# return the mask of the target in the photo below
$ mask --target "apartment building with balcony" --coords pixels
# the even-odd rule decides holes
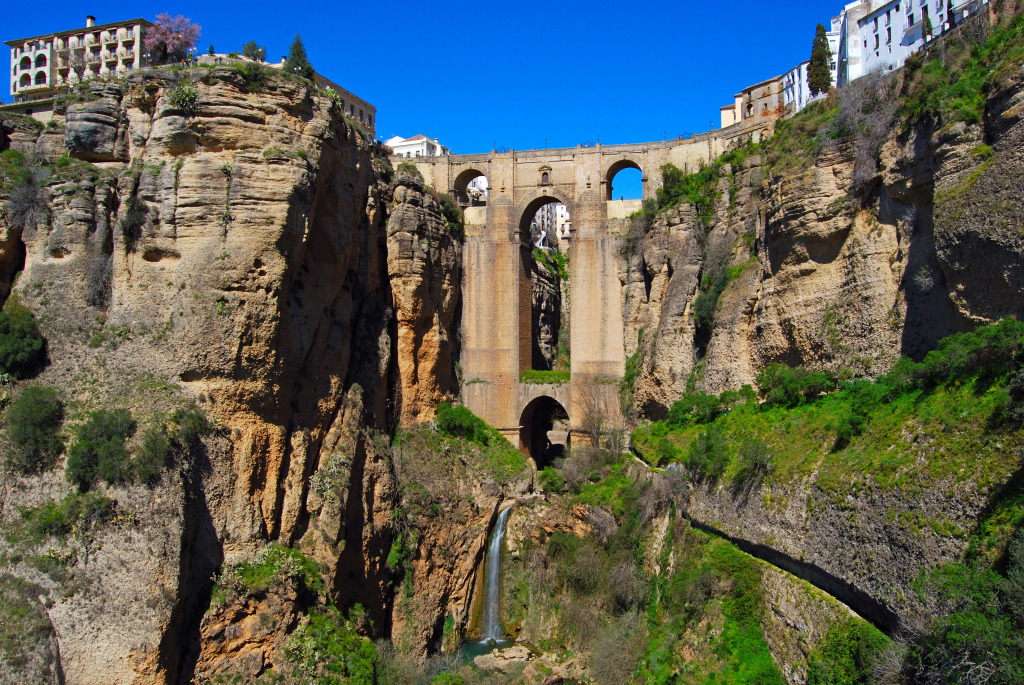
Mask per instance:
[[[0,107],[4,111],[26,114],[45,121],[51,117],[55,96],[65,92],[69,86],[89,78],[119,76],[148,65],[142,48],[144,32],[153,25],[150,21],[139,18],[99,25],[91,15],[86,17],[86,27],[4,42],[11,48],[11,81],[10,92],[13,102]]]
[[[847,5],[844,11],[843,24],[840,37],[838,85],[843,86],[872,72],[888,72],[902,67],[908,58],[924,46],[929,40],[952,28],[961,21],[976,13],[989,4],[988,0],[959,0],[951,3],[947,0],[861,0]],[[925,31],[926,24],[930,24],[932,29],[929,35]]]
[[[783,92],[783,103],[794,112],[802,110],[812,99],[809,84],[809,73],[810,61],[806,60],[782,76]]]

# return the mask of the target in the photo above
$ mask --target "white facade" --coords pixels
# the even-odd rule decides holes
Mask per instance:
[[[874,72],[887,72],[898,68],[904,64],[907,58],[919,49],[924,43],[923,26],[923,17],[927,15],[932,3],[943,5],[945,0],[904,0],[888,2],[874,10],[858,21],[861,41],[862,58],[860,62],[862,75]]]
[[[437,138],[430,139],[423,135],[417,135],[407,139],[397,136],[387,140],[385,144],[393,149],[395,155],[412,158],[419,157],[444,156],[450,154],[450,150],[439,143]]]
[[[571,235],[571,218],[566,205],[559,203],[549,203],[538,209],[531,223],[531,227],[539,232],[543,231],[546,235],[544,240],[548,244],[552,244],[555,239],[562,240],[568,239]]]
[[[783,75],[783,90],[784,104],[793,108],[792,112],[800,112],[812,99],[808,81],[808,70],[810,62],[806,61],[799,65]]]
[[[480,176],[467,183],[467,194],[473,199],[480,200],[484,200],[488,197],[489,189],[487,180],[485,176]]]
[[[961,0],[954,3],[953,22],[947,12],[948,0],[861,0],[847,5],[842,15],[838,54],[839,58],[837,84],[843,86],[871,72],[888,72],[902,67],[906,60],[926,43],[929,38],[924,35],[925,17],[931,22],[933,35],[937,35],[988,4],[988,0]]]
[[[11,49],[11,71],[10,92],[17,104],[51,99],[58,90],[88,78],[121,76],[147,64],[142,45],[144,31],[153,24],[145,19],[135,19],[96,26],[94,17],[88,16],[84,28],[5,42]]]
[[[838,85],[838,67],[839,61],[838,57],[840,49],[843,25],[845,18],[845,9],[840,14],[840,15],[831,19],[830,30],[826,32],[830,54],[830,69],[832,78],[831,80],[834,87]]]

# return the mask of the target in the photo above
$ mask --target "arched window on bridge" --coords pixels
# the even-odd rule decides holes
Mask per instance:
[[[530,240],[530,257],[529,262],[532,295],[531,326],[531,368],[536,371],[569,371],[568,341],[565,326],[568,322],[567,299],[562,296],[569,283],[563,283],[563,275],[568,269],[568,246],[572,235],[571,218],[568,208],[553,197],[541,197],[530,204],[523,215],[520,228],[523,241]]]
[[[460,173],[456,178],[453,190],[453,195],[458,203],[465,207],[479,207],[486,206],[489,192],[489,183],[485,175],[476,169],[469,169]]]
[[[643,200],[643,173],[638,165],[630,160],[622,160],[612,165],[609,169],[607,176],[607,200]]]

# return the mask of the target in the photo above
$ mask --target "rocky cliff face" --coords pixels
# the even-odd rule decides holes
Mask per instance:
[[[829,147],[804,168],[777,172],[760,154],[746,159],[740,169],[722,168],[713,218],[706,227],[688,205],[660,214],[619,268],[624,290],[627,355],[638,351],[635,405],[642,415],[660,417],[690,386],[716,393],[754,382],[757,373],[773,361],[836,370],[843,366],[862,376],[882,373],[901,355],[920,357],[943,337],[981,323],[1024,314],[1019,189],[1024,130],[1021,105],[1024,77],[1020,74],[1009,87],[990,95],[982,125],[948,124],[928,120],[905,132],[895,127],[881,146],[876,168],[854,183],[859,151],[852,142]],[[701,281],[723,263],[734,270],[719,301],[710,335],[703,340],[694,319],[695,300],[708,284]]]
[[[454,372],[460,349],[457,337],[459,302],[461,294],[461,245],[448,228],[435,193],[428,192],[420,179],[409,174],[398,174],[387,231],[388,270],[394,300],[397,323],[397,362],[401,396],[401,423],[410,426],[432,418],[439,401],[458,395],[458,382]]]
[[[531,275],[532,327],[538,333],[534,336],[532,348],[532,369],[553,370],[558,354],[559,336],[563,314],[563,301],[559,276],[546,264],[534,260]]]
[[[139,420],[190,403],[199,403],[218,428],[206,449],[201,477],[148,490],[132,487],[117,499],[142,518],[129,546],[108,544],[73,566],[80,579],[107,576],[64,595],[55,588],[53,620],[66,677],[73,682],[137,682],[185,679],[199,655],[199,625],[212,574],[221,563],[250,555],[268,540],[300,546],[326,567],[331,597],[343,608],[358,594],[379,630],[387,630],[390,601],[384,564],[393,534],[390,515],[397,493],[389,451],[375,448],[374,438],[401,418],[424,419],[452,387],[451,330],[458,303],[458,243],[448,238],[435,202],[407,184],[392,189],[388,161],[332,103],[302,82],[273,75],[260,93],[249,93],[242,74],[230,66],[179,72],[147,70],[119,82],[94,82],[68,108],[66,120],[44,131],[6,123],[0,145],[23,151],[41,171],[33,212],[0,218],[0,283],[16,280],[15,293],[36,314],[49,343],[50,364],[37,382],[60,388],[79,411],[126,405]],[[5,475],[4,518],[41,496],[37,484]],[[131,565],[132,592],[112,580],[109,565]],[[59,495],[68,487],[56,473],[45,492]],[[184,89],[196,93],[193,107],[171,97]],[[110,622],[112,610],[136,620]]]
[[[670,404],[691,388],[716,393],[754,383],[758,372],[773,362],[868,375],[883,373],[902,355],[919,358],[945,336],[1009,316],[1024,316],[1024,245],[1021,241],[1021,181],[1024,170],[1024,72],[1018,72],[1007,87],[989,94],[983,122],[975,125],[927,120],[908,130],[889,130],[868,173],[863,173],[864,160],[853,143],[830,146],[800,170],[780,172],[761,154],[747,158],[740,169],[723,167],[713,218],[706,231],[688,205],[660,215],[619,270],[625,287],[626,341],[636,341],[635,406],[643,416],[663,419]],[[970,529],[992,495],[986,486],[954,476],[933,479],[923,467],[912,488],[883,488],[867,481],[845,483],[838,490],[819,486],[817,472],[794,482],[739,488],[696,482],[683,493],[679,506],[698,524],[727,535],[826,588],[880,625],[892,625],[921,611],[908,589],[920,570],[958,559],[965,549],[964,536],[937,522],[953,522],[961,532]],[[705,349],[695,319],[696,301],[717,261],[731,268]],[[937,448],[931,431],[910,423],[889,449],[918,455],[918,465],[927,464]],[[990,481],[1003,482],[1014,474],[1011,467]],[[1012,445],[972,447],[1012,452]]]
[[[64,117],[42,130],[23,121],[0,121],[0,146],[26,155],[34,175],[14,211],[0,216],[0,295],[12,293],[35,313],[48,340],[50,363],[36,382],[61,389],[73,424],[93,409],[124,406],[142,423],[197,404],[215,423],[193,470],[169,475],[154,490],[135,485],[103,489],[117,503],[109,523],[38,547],[31,556],[0,542],[8,567],[0,583],[45,646],[25,668],[44,679],[78,682],[186,682],[194,672],[254,678],[280,661],[283,641],[310,602],[364,605],[367,632],[387,636],[416,657],[453,644],[471,629],[471,596],[489,527],[499,504],[532,488],[532,472],[474,452],[462,453],[433,433],[391,445],[394,429],[433,419],[438,402],[457,393],[460,246],[431,190],[413,175],[393,174],[387,161],[331,101],[301,82],[274,75],[257,93],[245,75],[230,66],[184,72],[152,70],[80,89]],[[874,375],[902,354],[919,355],[946,333],[1022,311],[1021,193],[1024,101],[1023,77],[990,97],[983,124],[943,126],[930,121],[886,139],[875,171],[854,190],[857,150],[837,144],[796,174],[782,173],[759,154],[722,169],[710,222],[685,205],[658,216],[621,264],[628,354],[634,356],[636,410],[657,418],[691,386],[715,392],[753,382],[759,370],[775,361]],[[913,493],[871,491],[854,502],[831,502],[811,481],[736,493],[694,486],[677,501],[693,520],[806,565],[885,603],[887,611],[906,612],[911,602],[900,594],[918,568],[956,556],[961,544],[947,535],[894,532],[889,513],[917,510],[930,521],[968,520],[980,510],[982,493],[952,482],[936,484],[922,501]],[[208,607],[213,574],[261,554],[268,540],[300,549],[318,564],[324,585],[315,599],[297,584],[235,593]],[[841,609],[789,605],[790,589],[773,574],[767,582],[773,610],[789,627],[771,639],[798,672],[801,624],[827,624]],[[0,522],[15,526],[20,509],[60,498],[70,490],[59,470],[38,476],[1,475]],[[527,528],[583,533],[614,518],[606,511],[547,510],[538,506],[512,519],[509,536],[526,550]],[[536,353],[550,368],[564,302],[556,274],[536,269],[534,311],[551,321]],[[697,298],[711,288],[710,273],[729,274],[711,322],[694,320]],[[899,560],[899,571],[882,577],[875,562],[884,554]],[[541,612],[522,628],[540,637],[549,625]]]

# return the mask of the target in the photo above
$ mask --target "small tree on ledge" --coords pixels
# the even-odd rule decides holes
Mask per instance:
[[[831,53],[828,43],[826,28],[819,23],[816,30],[816,35],[813,42],[812,51],[808,68],[808,82],[810,93],[814,96],[827,92],[833,85],[830,65],[831,59]]]
[[[312,81],[314,80],[314,70],[307,57],[303,42],[300,35],[296,34],[295,38],[291,44],[288,56],[284,67],[287,72],[295,74]]]

